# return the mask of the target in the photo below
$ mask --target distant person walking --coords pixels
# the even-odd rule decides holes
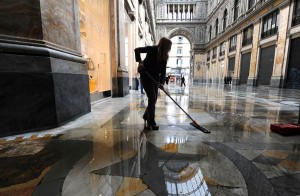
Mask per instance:
[[[232,78],[231,74],[228,78],[228,83],[231,84],[232,82]]]
[[[141,82],[139,81],[141,81],[140,78],[140,74],[138,73],[136,74],[137,82],[136,80],[137,85],[136,90],[138,90],[139,85],[140,87],[141,94],[145,94],[143,90],[143,86]]]
[[[141,89],[141,94],[145,94],[142,82],[141,81],[141,86],[140,91]]]
[[[186,86],[185,81],[185,79],[183,75],[182,74],[181,81],[181,88],[183,84],[185,86]]]
[[[227,76],[224,76],[224,84],[226,85],[228,83],[228,79]]]
[[[138,91],[139,89],[139,75],[140,74],[136,73],[135,82],[136,83],[135,90]]]
[[[166,84],[168,85],[170,79],[170,75],[166,77]]]

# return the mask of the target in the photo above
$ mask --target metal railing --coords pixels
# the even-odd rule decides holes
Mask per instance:
[[[292,20],[292,26],[295,26],[300,24],[300,15],[296,16],[294,16]]]
[[[270,29],[265,32],[261,32],[263,33],[261,35],[262,39],[269,37],[278,33],[278,27],[277,27]]]
[[[251,38],[245,38],[247,39],[244,38],[242,42],[242,46],[246,46],[252,44],[253,37],[249,37]]]
[[[229,47],[229,52],[235,51],[236,50],[236,46],[233,46]]]

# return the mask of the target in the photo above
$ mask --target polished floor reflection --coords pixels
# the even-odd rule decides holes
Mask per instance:
[[[65,195],[69,196],[80,195],[102,196],[119,195],[194,195],[198,196],[211,195],[253,195],[257,196],[276,195],[300,195],[300,136],[283,136],[270,132],[270,123],[277,123],[298,122],[300,91],[265,87],[231,86],[217,86],[204,84],[191,87],[182,88],[178,86],[172,85],[165,87],[174,99],[202,126],[206,127],[211,133],[205,134],[190,125],[190,119],[161,91],[157,104],[156,120],[160,127],[159,131],[148,131],[143,129],[144,125],[141,117],[147,103],[147,97],[134,91],[124,98],[109,98],[93,104],[91,113],[61,127],[51,130],[8,137],[0,138],[0,195]]]

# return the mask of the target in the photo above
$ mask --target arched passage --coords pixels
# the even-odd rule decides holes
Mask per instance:
[[[167,35],[167,36],[170,40],[172,37],[179,36],[183,36],[187,38],[191,44],[191,45],[193,49],[193,44],[197,42],[196,41],[194,33],[190,30],[186,28],[179,27],[177,28],[176,28],[170,31]]]
[[[175,28],[168,32],[167,37],[170,39],[174,38],[172,37],[180,36],[184,37],[189,41],[190,45],[190,51],[188,51],[190,56],[189,61],[189,72],[188,77],[189,79],[193,79],[194,75],[194,59],[193,61],[194,55],[194,44],[196,43],[196,39],[194,33],[190,30],[186,28],[178,27],[179,28]]]
[[[171,77],[170,80],[173,84],[180,84],[180,82],[183,75],[188,82],[190,78],[191,58],[191,44],[189,40],[184,36],[180,35],[177,35],[170,38],[173,44],[172,43],[172,48],[169,54],[169,57],[167,69],[167,75]]]

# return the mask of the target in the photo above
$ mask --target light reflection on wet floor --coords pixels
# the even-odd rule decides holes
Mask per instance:
[[[176,101],[201,125],[213,132],[207,135],[189,125],[190,120],[162,91],[157,103],[156,120],[160,127],[159,131],[143,131],[143,122],[141,118],[147,103],[147,97],[134,93],[123,99],[130,100],[130,104],[125,107],[119,107],[117,102],[101,103],[92,107],[95,112],[99,112],[104,105],[111,104],[111,109],[106,109],[107,115],[120,108],[117,114],[104,123],[99,124],[95,113],[90,124],[83,123],[66,130],[63,135],[38,139],[34,136],[29,139],[8,141],[0,140],[0,164],[1,168],[0,187],[0,195],[19,195],[23,193],[38,195],[295,195],[300,194],[300,136],[284,137],[271,132],[269,128],[270,123],[276,123],[297,122],[298,108],[297,104],[300,100],[300,91],[295,91],[283,89],[270,89],[266,87],[242,87],[199,85],[192,88],[181,88],[177,86],[170,86],[166,89]]]

